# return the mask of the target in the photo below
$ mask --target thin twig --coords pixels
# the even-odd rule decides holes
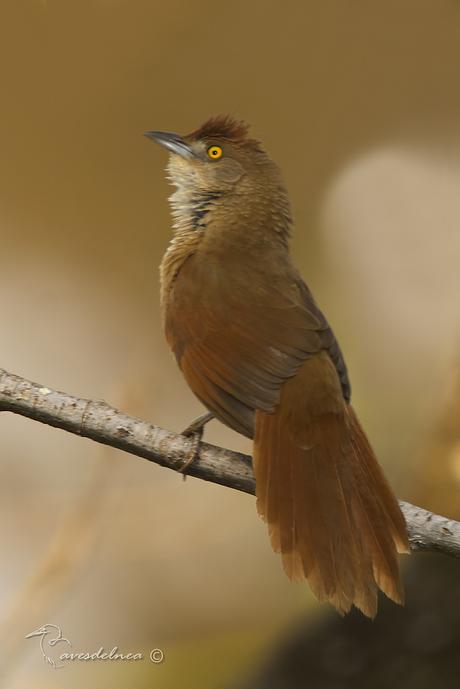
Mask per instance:
[[[179,472],[187,461],[193,440],[173,433],[123,413],[103,402],[83,399],[53,390],[0,369],[0,411],[12,412],[119,449]],[[192,476],[251,494],[255,493],[255,483],[253,475],[251,457],[202,442],[198,459],[188,468],[188,473]],[[438,551],[460,558],[460,523],[432,513],[419,507],[400,501],[407,523],[412,551]]]

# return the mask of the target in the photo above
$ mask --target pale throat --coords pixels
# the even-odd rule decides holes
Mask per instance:
[[[161,284],[161,301],[164,309],[167,302],[169,293],[179,272],[182,265],[189,257],[195,253],[204,236],[209,214],[221,197],[221,192],[199,190],[188,184],[179,184],[176,179],[171,179],[177,188],[169,198],[173,220],[173,236],[164,255],[160,268]]]
[[[203,190],[180,184],[169,198],[173,220],[173,229],[174,233],[180,234],[181,232],[200,231],[204,230],[207,224],[209,212],[213,209],[223,195],[222,191]]]

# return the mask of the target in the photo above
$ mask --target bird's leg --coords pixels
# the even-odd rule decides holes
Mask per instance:
[[[192,446],[185,463],[180,470],[183,475],[185,481],[187,471],[189,467],[199,455],[199,447],[204,431],[204,426],[215,417],[211,412],[206,412],[198,417],[188,426],[182,431],[181,435],[188,437],[192,437]]]

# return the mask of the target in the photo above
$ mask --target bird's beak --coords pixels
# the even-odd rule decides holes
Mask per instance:
[[[156,131],[144,131],[144,136],[153,140],[166,148],[170,151],[184,158],[189,158],[195,155],[190,145],[183,140],[179,135],[170,132]]]
[[[25,638],[27,639],[31,638],[35,636],[39,636],[47,632],[46,631],[43,627],[42,627],[26,635]]]

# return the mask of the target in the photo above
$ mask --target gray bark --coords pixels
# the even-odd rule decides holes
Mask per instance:
[[[173,433],[121,412],[102,401],[78,398],[30,381],[0,369],[0,411],[11,412],[124,451],[179,472],[187,462],[193,447],[193,439]],[[186,474],[251,494],[255,494],[255,483],[252,471],[252,462],[249,456],[205,443],[200,443],[199,457],[189,466]],[[412,551],[438,551],[460,558],[460,523],[435,514],[406,502],[399,501],[406,519]]]

